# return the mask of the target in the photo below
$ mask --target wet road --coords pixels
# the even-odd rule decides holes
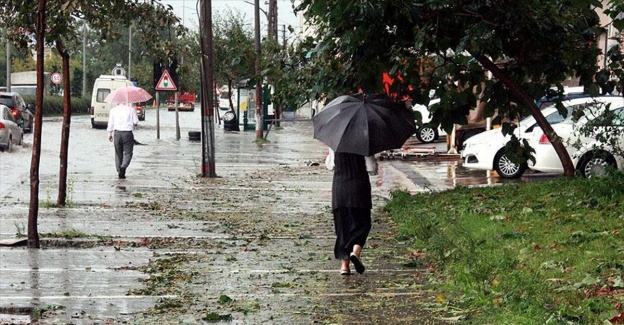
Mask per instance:
[[[386,160],[399,169],[409,173],[410,166],[416,165],[421,173],[435,185],[433,189],[443,189],[460,185],[465,186],[491,185],[518,181],[499,178],[495,172],[470,170],[461,166],[461,161],[457,155],[446,155],[447,146],[443,139],[431,144],[421,144],[414,138],[407,142],[411,149],[406,151],[396,151],[395,155]],[[160,109],[160,139],[157,139],[156,110],[148,110],[147,121],[141,121],[135,133],[135,138],[146,146],[135,146],[135,156],[129,171],[155,168],[158,164],[142,158],[157,153],[163,147],[174,150],[180,146],[196,146],[197,153],[201,153],[201,143],[189,141],[188,131],[201,131],[200,112],[179,112],[180,140],[176,139],[176,123],[175,112],[169,112],[165,109]],[[70,183],[72,174],[89,174],[94,181],[115,176],[113,145],[108,142],[105,130],[91,128],[88,116],[83,115],[72,118],[68,169]],[[13,153],[0,153],[0,197],[13,196],[21,197],[28,192],[15,192],[17,183],[22,183],[28,179],[31,156],[32,134],[25,134],[25,145],[21,147],[17,146]],[[52,194],[59,168],[60,129],[61,117],[45,118],[42,133],[42,151],[40,169],[42,194],[48,199],[56,200]],[[238,132],[224,132],[218,124],[215,128],[216,169],[218,173],[223,173],[218,166],[225,161],[245,161],[255,154],[240,151]],[[266,156],[257,156],[256,162],[266,159],[272,160],[269,149]],[[196,155],[192,158],[198,168],[201,164],[201,155]],[[188,159],[183,155],[171,159]],[[433,151],[437,155],[430,155]]]
[[[409,257],[409,243],[395,240],[383,214],[377,215],[366,260],[369,269],[365,275],[346,279],[338,277],[335,263],[330,257],[333,236],[329,204],[331,193],[331,173],[322,166],[325,150],[323,145],[312,139],[311,122],[286,122],[283,129],[272,131],[266,144],[254,144],[254,132],[225,132],[217,126],[215,133],[217,178],[206,180],[197,177],[201,164],[201,144],[188,140],[188,131],[200,131],[200,111],[179,113],[182,139],[176,140],[175,113],[161,109],[161,139],[156,139],[155,110],[148,110],[146,122],[141,122],[134,136],[146,146],[137,146],[125,180],[117,180],[112,143],[108,142],[105,130],[92,130],[87,116],[73,118],[70,144],[68,208],[60,209],[50,207],[56,200],[60,130],[60,118],[50,118],[44,122],[41,167],[39,230],[45,236],[44,250],[30,250],[20,247],[0,247],[0,323],[45,306],[60,306],[47,314],[42,324],[71,323],[77,324],[108,323],[179,323],[181,318],[195,324],[199,315],[215,312],[234,316],[227,324],[303,324],[319,321],[339,323],[445,324],[428,306],[436,296],[424,287],[427,271],[401,266]],[[388,159],[381,161],[379,175],[371,178],[376,207],[381,207],[390,190],[401,188],[412,192],[442,190],[459,185],[498,183],[498,178],[463,170],[456,158],[439,155]],[[0,153],[1,180],[0,195],[0,239],[15,238],[16,233],[24,233],[28,210],[30,148],[28,144],[12,153]],[[74,232],[85,236],[69,242],[56,237],[66,232]],[[216,302],[223,294],[237,301],[231,305],[220,305]],[[376,312],[364,314],[357,313],[362,304],[371,304]],[[173,258],[172,265],[158,267],[153,261],[165,262]],[[26,143],[32,143],[32,135],[27,135]],[[177,304],[187,308],[170,309]]]

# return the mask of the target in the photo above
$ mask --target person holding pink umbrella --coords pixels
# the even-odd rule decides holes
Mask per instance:
[[[140,87],[132,86],[127,86],[115,90],[106,97],[104,101],[119,105],[112,108],[109,113],[109,117],[107,129],[109,142],[113,142],[115,150],[115,164],[119,179],[126,179],[126,171],[132,159],[135,141],[133,132],[134,128],[138,123],[138,117],[135,108],[131,106],[131,103],[143,102],[148,100],[153,97]]]

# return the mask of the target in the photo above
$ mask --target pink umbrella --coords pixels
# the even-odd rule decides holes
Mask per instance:
[[[124,86],[126,87],[119,88],[111,92],[103,101],[115,104],[125,103],[129,104],[134,103],[144,102],[152,98],[150,94],[142,88],[134,86]]]

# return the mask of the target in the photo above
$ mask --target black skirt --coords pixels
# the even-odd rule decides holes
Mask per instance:
[[[368,208],[352,208],[347,207],[343,208],[338,208],[333,210],[334,222],[336,237],[334,252],[336,259],[348,259],[352,251],[354,245],[358,245],[364,247],[371,228],[371,210]]]

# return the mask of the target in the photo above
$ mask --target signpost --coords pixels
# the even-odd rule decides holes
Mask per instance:
[[[176,127],[176,140],[180,140],[179,116],[177,94],[177,87],[167,69],[164,69],[160,78],[155,87],[155,91],[175,91],[175,99],[174,106],[175,104]]]
[[[174,82],[169,73],[168,70],[164,69],[162,75],[156,85],[155,90],[160,91],[177,91],[177,87]]]
[[[62,76],[59,72],[56,72],[52,73],[50,78],[52,83],[56,85],[57,85],[61,84],[62,80]]]

